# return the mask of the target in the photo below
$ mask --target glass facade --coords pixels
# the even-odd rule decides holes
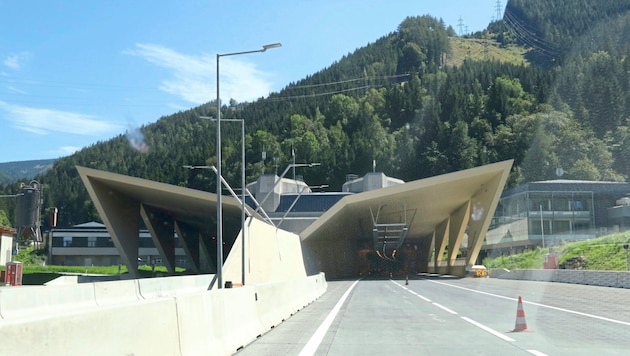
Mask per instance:
[[[486,237],[483,249],[487,251],[495,248],[501,254],[541,246],[548,247],[566,242],[593,238],[606,233],[611,233],[614,228],[608,217],[607,209],[615,205],[615,201],[629,192],[628,183],[606,182],[560,181],[534,182],[506,191],[501,198]]]

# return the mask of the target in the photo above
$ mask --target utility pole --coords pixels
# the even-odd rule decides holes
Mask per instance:
[[[628,252],[629,246],[627,243],[623,245],[624,251],[625,249],[626,259],[626,271],[628,271],[630,270],[629,267]]]
[[[463,30],[462,29],[464,25],[463,24],[463,20],[460,14],[460,17],[458,21],[459,34],[460,38],[463,34]]]
[[[542,247],[544,250],[545,246],[544,227],[543,220],[543,216],[542,203],[540,206],[540,223],[541,229],[542,243]]]

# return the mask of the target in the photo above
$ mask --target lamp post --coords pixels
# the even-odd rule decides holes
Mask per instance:
[[[242,252],[242,272],[241,281],[242,285],[245,285],[245,233],[245,191],[245,167],[246,163],[245,158],[245,123],[244,119],[220,119],[223,121],[236,122],[241,121],[241,159],[242,163],[241,176],[241,230]],[[211,117],[204,116],[200,116],[200,118],[214,121],[218,121],[215,118]]]
[[[220,179],[217,179],[217,188],[216,190],[217,198],[217,280],[219,289],[223,288],[222,270],[223,264],[223,253],[222,222],[222,211],[221,188],[221,181],[220,177],[222,177],[221,165],[221,116],[220,87],[220,67],[219,65],[221,57],[232,56],[260,52],[264,52],[268,49],[277,48],[283,46],[279,43],[275,43],[262,46],[262,49],[247,51],[222,54],[216,54],[216,89],[217,99],[216,97],[217,113],[216,143],[217,159],[217,175]]]

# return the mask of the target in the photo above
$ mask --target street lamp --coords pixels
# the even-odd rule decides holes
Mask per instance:
[[[221,181],[220,177],[222,177],[221,166],[221,116],[220,87],[220,57],[239,55],[260,52],[264,52],[268,49],[277,48],[283,46],[279,43],[275,43],[262,46],[262,49],[249,51],[237,52],[216,55],[216,86],[217,96],[216,100],[217,110],[217,121],[216,135],[217,175],[220,179],[217,179],[217,187],[216,191],[217,197],[217,272],[218,289],[223,288],[222,283],[223,251],[222,242],[222,211],[221,188]]]
[[[241,177],[241,230],[242,252],[242,271],[241,282],[245,286],[245,231],[244,233],[245,225],[245,191],[246,193],[245,184],[245,163],[246,165],[245,156],[245,123],[244,119],[220,119],[223,121],[236,122],[241,121],[241,158],[242,162]],[[200,118],[214,121],[218,121],[215,118],[206,116],[199,116]]]
[[[244,201],[244,193],[241,198],[241,230],[242,242],[244,239],[245,204]],[[199,165],[185,165],[182,167],[190,170],[203,169],[208,169],[212,170],[216,175],[217,173],[217,169],[215,166]],[[228,189],[232,196],[238,199],[236,194],[229,184],[224,178],[217,175],[217,178],[217,179],[221,181],[224,186]],[[245,245],[243,241],[242,253],[242,280],[243,286],[245,279]],[[245,191],[245,189],[242,190]]]

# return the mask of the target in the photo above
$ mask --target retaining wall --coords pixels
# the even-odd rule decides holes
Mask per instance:
[[[503,279],[543,281],[568,283],[611,287],[624,288],[630,288],[630,273],[626,272],[612,271],[567,270],[562,269],[548,270],[543,269],[539,270],[514,270],[510,271],[499,269],[491,269],[489,277]]]
[[[213,275],[174,277],[67,285],[0,287],[0,354],[15,355],[157,355],[230,355],[280,323],[326,292],[327,284],[323,273],[313,276],[228,289],[206,290]]]

